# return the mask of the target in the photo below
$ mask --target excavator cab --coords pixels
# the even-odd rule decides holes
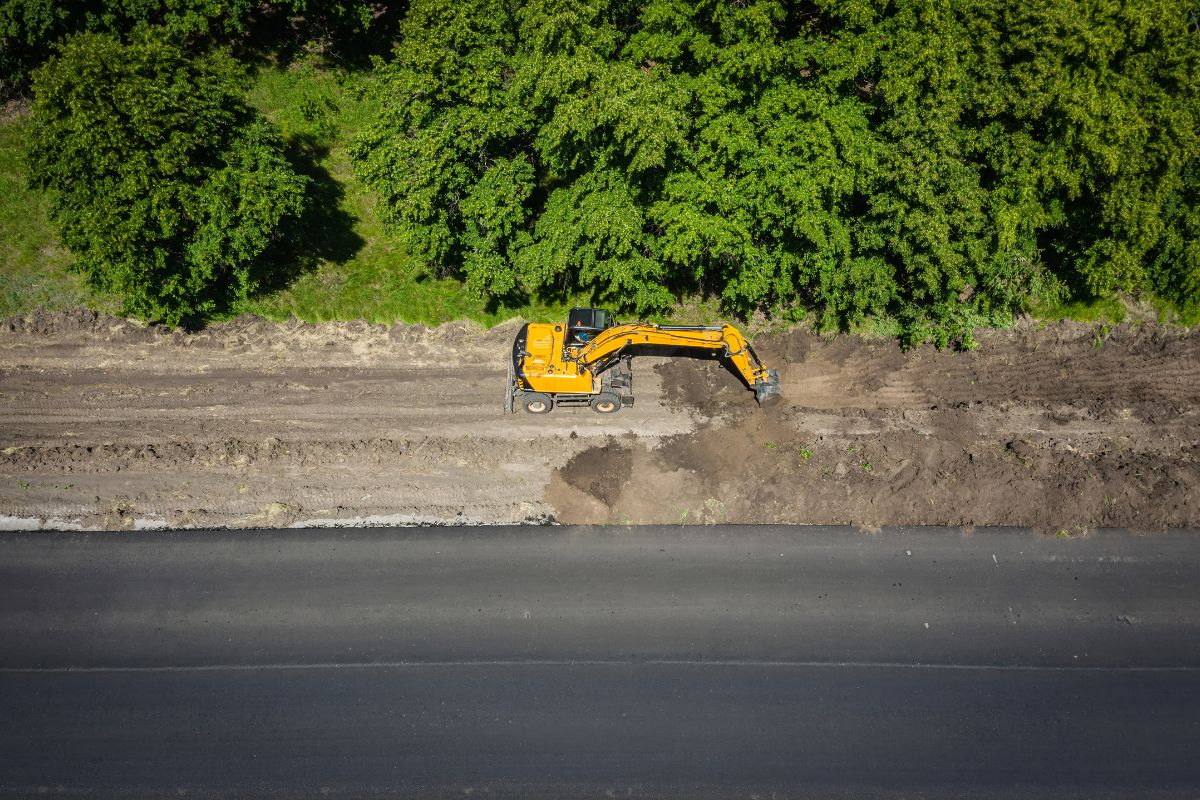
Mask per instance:
[[[592,308],[572,308],[568,315],[566,347],[579,347],[586,344],[602,331],[617,324],[613,316],[608,310]]]

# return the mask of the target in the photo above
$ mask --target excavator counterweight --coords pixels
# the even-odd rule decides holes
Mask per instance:
[[[734,326],[661,326],[648,323],[617,323],[611,314],[603,309],[572,308],[566,324],[528,323],[520,329],[513,344],[505,406],[509,413],[521,408],[530,413],[548,413],[554,406],[589,406],[598,413],[612,413],[633,402],[631,360],[637,352],[656,347],[694,348],[717,353],[736,369],[763,407],[775,404],[782,398],[778,374],[761,362],[744,336]]]

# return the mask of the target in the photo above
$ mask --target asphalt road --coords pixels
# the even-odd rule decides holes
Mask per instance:
[[[472,528],[115,534],[10,534],[0,536],[0,795],[187,796],[707,797],[1200,797],[1200,533],[1151,536],[1106,533],[1064,541],[1016,531],[890,530],[871,535],[842,528],[720,527],[705,528]]]

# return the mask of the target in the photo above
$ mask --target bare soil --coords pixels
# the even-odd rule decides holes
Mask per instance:
[[[0,525],[103,528],[343,524],[563,522],[602,523],[768,522],[1030,526],[1044,531],[1078,533],[1094,527],[1200,527],[1200,334],[1147,324],[1104,330],[1071,323],[982,332],[974,352],[900,351],[894,342],[849,336],[821,337],[803,330],[759,337],[755,346],[783,378],[784,403],[760,410],[742,383],[716,360],[641,358],[635,362],[636,405],[613,416],[562,408],[545,417],[504,414],[502,407],[507,354],[518,320],[487,331],[463,322],[439,327],[277,323],[246,317],[189,335],[80,310],[35,314],[0,322]]]
[[[1027,526],[1046,532],[1076,534],[1097,527],[1123,527],[1144,531],[1200,526],[1200,335],[1146,324],[1109,329],[1070,323],[1042,327],[1026,319],[1013,330],[980,332],[978,349],[965,353],[923,348],[905,354],[895,343],[848,336],[820,337],[804,330],[759,338],[755,348],[782,372],[784,404],[760,410],[717,361],[678,359],[659,366],[667,405],[697,412],[702,420],[698,430],[664,440],[652,448],[640,444],[610,445],[580,453],[558,473],[549,493],[560,520],[572,522],[711,522],[852,524],[871,529],[884,525]],[[600,491],[578,476],[609,475]]]
[[[519,321],[484,331],[469,322],[430,328],[399,325],[274,323],[250,316],[188,335],[77,309],[66,313],[40,313],[0,322],[0,515],[9,527],[237,527],[325,524],[485,523],[546,522],[555,511],[542,497],[553,472],[579,451],[632,432],[647,441],[693,429],[696,415],[655,402],[660,394],[656,373],[646,369],[641,384],[648,400],[633,413],[603,417],[584,408],[541,417],[505,415],[503,405],[507,359]]]

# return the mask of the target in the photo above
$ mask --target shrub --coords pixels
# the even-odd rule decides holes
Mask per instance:
[[[298,215],[303,209],[306,181],[289,166],[276,130],[242,103],[239,71],[218,55],[194,58],[162,39],[144,36],[126,46],[110,35],[84,34],[69,39],[58,55],[35,73],[28,156],[30,181],[52,193],[51,216],[77,259],[76,266],[94,286],[122,295],[127,312],[173,324],[197,320],[254,288],[252,268],[286,217]]]

